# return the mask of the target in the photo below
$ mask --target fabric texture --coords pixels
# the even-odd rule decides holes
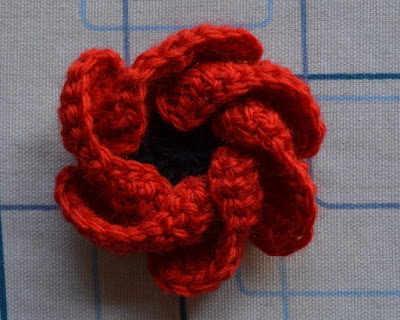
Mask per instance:
[[[400,6],[397,0],[330,1],[310,0],[269,0],[183,1],[122,0],[18,1],[0,0],[0,78],[0,315],[0,319],[312,319],[398,319],[400,312],[400,218],[399,114],[400,58]],[[318,189],[317,199],[318,211],[313,241],[305,248],[286,258],[266,256],[252,245],[246,246],[239,269],[213,293],[186,299],[162,292],[152,281],[143,254],[118,257],[95,247],[77,233],[73,226],[65,222],[53,198],[55,176],[63,167],[76,164],[75,159],[62,147],[57,111],[67,68],[82,52],[94,47],[112,49],[122,57],[125,65],[130,65],[140,54],[177,31],[203,23],[242,26],[256,36],[264,47],[262,59],[287,68],[307,82],[319,106],[328,130],[319,154],[309,162],[312,178]],[[141,153],[142,159],[154,158],[154,154]],[[144,143],[153,144],[154,137],[147,137]],[[165,173],[171,168],[164,164]]]

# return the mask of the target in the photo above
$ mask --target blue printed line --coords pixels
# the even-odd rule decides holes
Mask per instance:
[[[48,211],[57,210],[60,208],[56,205],[36,204],[20,204],[10,205],[4,204],[6,205],[0,205],[0,210],[7,211],[37,211],[35,210]]]
[[[101,299],[99,281],[98,260],[98,249],[94,246],[93,245],[92,254],[92,271],[94,288],[94,293],[95,313],[95,320],[100,320],[101,318]]]
[[[393,80],[400,79],[400,73],[324,73],[320,74],[307,74],[307,80],[384,80],[388,79],[389,80]],[[306,1],[302,0],[300,1]]]
[[[2,229],[2,220],[1,207],[0,209],[0,319],[3,320],[7,320],[8,316],[7,315],[7,306],[6,287],[5,269],[4,252],[3,240]]]
[[[88,21],[87,16],[87,5],[86,0],[81,0],[80,5],[80,14],[82,22],[85,28],[89,30],[96,31],[124,31],[126,27],[124,23],[120,26],[93,25]],[[197,24],[189,25],[183,25],[176,24],[178,25],[128,25],[129,31],[172,31],[181,29],[190,28],[194,27]],[[235,27],[241,27],[249,29],[264,28],[269,24],[272,19],[273,5],[273,0],[265,0],[267,9],[267,15],[265,19],[261,22],[249,23],[236,23],[231,26]],[[220,25],[226,25],[225,23]]]
[[[350,210],[371,209],[400,209],[400,203],[329,203],[317,198],[317,204],[322,207],[327,209],[342,210]]]
[[[286,263],[285,258],[281,257],[280,260],[280,273],[281,277],[282,297],[283,317],[284,320],[288,320],[289,318],[289,308],[288,301],[287,282]]]
[[[309,79],[308,70],[308,55],[307,34],[307,25],[306,4],[306,0],[300,0],[301,23],[301,35],[302,57],[302,63],[303,73],[302,77],[306,80]]]
[[[303,68],[307,68],[306,73],[304,74],[294,74],[299,78],[305,81],[322,80],[396,80],[400,79],[400,73],[325,73],[317,74],[319,73],[311,74],[308,73],[308,60],[307,53],[303,53],[302,58],[302,62]],[[306,50],[307,46],[306,42],[302,42],[302,51]]]
[[[329,96],[317,97],[317,100],[321,102],[327,102],[332,101],[345,102],[370,101],[374,101],[372,102],[381,101],[400,101],[400,96],[396,95],[389,95],[387,96]]]
[[[179,299],[179,310],[180,320],[187,320],[186,303],[186,298],[182,296],[180,296]]]
[[[294,297],[298,296],[305,297],[390,297],[400,297],[400,291],[385,291],[373,290],[371,291],[295,291],[289,292],[289,295]]]
[[[124,55],[125,65],[128,66],[130,65],[130,48],[129,33],[130,35],[129,26],[129,15],[128,0],[123,0],[123,16],[124,44]]]

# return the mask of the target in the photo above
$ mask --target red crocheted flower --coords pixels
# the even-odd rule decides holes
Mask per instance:
[[[74,224],[80,233],[100,247],[118,254],[147,252],[149,269],[158,285],[164,290],[186,296],[191,296],[214,290],[225,280],[232,276],[238,265],[247,239],[268,255],[287,255],[303,247],[311,240],[317,209],[314,199],[316,189],[309,175],[305,159],[317,153],[325,133],[325,127],[320,118],[320,110],[310,93],[309,87],[286,69],[265,61],[260,61],[263,46],[246,30],[203,25],[190,30],[183,30],[139,56],[131,67],[125,67],[120,57],[114,51],[93,49],[83,53],[69,68],[61,97],[59,116],[63,127],[62,134],[64,147],[76,157],[77,165],[65,167],[56,179],[55,196],[66,219]],[[138,150],[152,113],[157,113],[178,131],[190,131],[206,123],[210,124],[212,131],[224,144],[215,150],[207,174],[187,177],[174,186],[153,165],[139,162],[128,158]]]

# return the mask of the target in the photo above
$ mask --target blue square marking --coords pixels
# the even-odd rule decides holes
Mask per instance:
[[[90,23],[87,18],[87,0],[80,0],[80,16],[83,24],[88,30],[97,31],[123,31],[126,29],[126,25],[124,23],[118,26],[106,25],[95,25]],[[169,24],[165,25],[127,25],[129,31],[170,31],[194,27],[196,25],[190,25]],[[265,4],[267,9],[267,15],[263,21],[255,22],[239,23],[235,23],[231,26],[236,27],[241,27],[249,29],[253,29],[262,28],[266,27],[272,19],[273,9],[273,0],[265,0]],[[126,10],[128,5],[124,5],[124,13]],[[124,2],[127,0],[123,0]]]

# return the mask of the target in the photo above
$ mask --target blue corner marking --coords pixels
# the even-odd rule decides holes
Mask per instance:
[[[42,204],[34,205],[17,204],[15,205],[8,205],[0,205],[0,320],[7,320],[8,316],[7,315],[7,304],[5,272],[4,257],[3,235],[2,232],[2,211],[29,211],[36,210],[49,211],[58,209],[58,206],[54,205],[40,205]]]
[[[318,205],[323,208],[331,210],[362,210],[393,209],[400,209],[400,202],[375,202],[353,203],[347,203],[327,202],[317,197],[316,200]],[[396,101],[400,101],[400,96],[394,95],[390,95],[386,96],[333,96],[317,97],[317,101],[322,102],[334,101],[339,102],[348,102],[371,101],[373,102],[380,101],[380,102],[387,101],[391,102]],[[313,164],[311,159],[309,159],[310,171],[311,176],[313,177]]]
[[[1,211],[48,211],[59,210],[58,205],[50,204],[21,204],[9,205],[5,204],[0,206],[0,320],[7,320],[6,292],[5,285],[4,260],[2,237],[1,215]],[[95,320],[101,320],[101,300],[99,283],[98,266],[98,249],[93,245],[92,256],[92,271],[94,287],[94,296],[95,316]]]
[[[87,0],[80,0],[80,15],[82,23],[86,29],[93,31],[124,31],[124,27],[123,25],[119,26],[108,26],[92,25],[87,19]]]
[[[5,271],[4,252],[3,240],[2,229],[2,220],[1,207],[0,209],[0,319],[3,320],[7,320],[7,305],[6,288]]]
[[[94,25],[89,22],[87,18],[87,0],[80,0],[80,14],[81,20],[85,28],[89,30],[96,31],[124,31],[126,27],[125,22],[120,26],[104,25]],[[196,25],[181,25],[177,24],[175,25],[128,25],[129,31],[172,31],[187,28],[191,28]],[[258,22],[244,23],[235,23],[231,26],[236,27],[241,27],[249,29],[264,28],[269,24],[272,19],[273,7],[273,0],[265,0],[266,4],[267,12],[266,18],[262,21]],[[128,0],[123,0],[123,7],[125,6],[124,3]]]
[[[286,262],[282,262],[286,258],[282,258],[280,268],[281,276],[282,291],[255,291],[246,289],[243,283],[242,278],[242,268],[239,268],[236,272],[235,276],[237,285],[241,293],[247,296],[254,297],[282,297],[284,304],[283,306],[284,312],[284,318],[287,319],[289,311],[288,306],[285,307],[285,303],[288,304],[287,297],[359,297],[400,297],[400,290],[367,290],[363,291],[359,290],[342,290],[334,291],[336,290],[328,291],[293,291],[287,290],[286,269],[286,265],[282,265]],[[283,298],[286,294],[286,298]]]
[[[300,0],[301,29],[301,36],[302,58],[302,62],[303,74],[299,76],[306,81],[313,80],[395,80],[400,79],[400,73],[331,73],[309,74],[308,55],[307,30],[307,23],[306,0]]]
[[[245,288],[245,287],[242,280],[242,267],[239,267],[236,271],[235,275],[236,281],[236,283],[239,289],[239,291],[248,296],[261,297],[282,297],[282,291],[251,291]]]

